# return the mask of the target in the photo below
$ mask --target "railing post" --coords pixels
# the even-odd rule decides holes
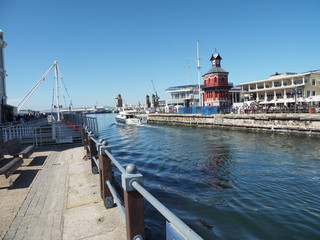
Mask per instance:
[[[105,207],[108,208],[112,208],[114,204],[112,195],[107,185],[106,186],[106,182],[108,179],[112,183],[113,175],[111,163],[111,159],[108,156],[105,151],[110,151],[110,150],[107,146],[107,142],[103,141],[100,146],[99,151],[98,160],[99,158],[99,166],[100,184],[100,188],[101,198],[103,199]]]
[[[97,167],[93,158],[93,157],[97,157],[98,155],[97,147],[95,142],[92,138],[96,137],[95,136],[91,131],[88,135],[89,145],[90,150],[89,154],[90,152],[89,158],[90,156],[91,163],[92,173],[94,174],[98,174],[98,167]]]
[[[82,141],[83,145],[85,145],[86,131],[86,129],[85,131],[86,127],[84,123],[82,126]]]
[[[88,132],[87,132],[88,130],[86,126],[84,129],[83,140],[83,142],[85,147],[86,153],[86,158],[88,158],[90,152],[89,147]]]
[[[124,190],[124,201],[126,217],[126,224],[127,240],[141,240],[145,239],[144,216],[144,200],[142,195],[137,191],[136,191],[132,185],[132,182],[136,181],[143,185],[143,176],[137,172],[137,167],[133,164],[129,164],[126,169],[126,173],[122,173],[121,179],[122,177],[122,186]]]

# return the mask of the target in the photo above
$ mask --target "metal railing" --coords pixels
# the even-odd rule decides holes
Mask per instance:
[[[141,240],[145,239],[144,214],[144,198],[165,217],[169,223],[167,230],[173,236],[179,236],[179,239],[201,240],[202,238],[174,214],[144,188],[143,180],[143,175],[137,171],[137,167],[133,164],[130,164],[125,168],[112,156],[110,148],[107,146],[107,142],[97,137],[90,129],[90,128],[84,125],[82,131],[83,141],[87,158],[91,160],[92,173],[100,175],[100,193],[106,208],[110,208],[114,206],[113,202],[115,201],[126,221],[126,225],[127,239]],[[121,182],[123,193],[124,205],[114,186],[115,185],[115,181],[113,173],[112,164],[121,172]]]
[[[84,114],[69,113],[62,115],[62,121],[58,123],[55,119],[54,115],[50,115],[46,118],[31,119],[27,121],[23,122],[19,122],[19,121],[7,123],[0,125],[0,141],[2,143],[14,138],[19,138],[22,144],[32,144],[38,147],[63,144],[68,143],[82,142],[81,133],[82,125],[85,124],[91,128],[97,135],[98,129],[97,119],[93,117],[89,117]]]
[[[8,124],[1,126],[2,141],[4,142],[9,140],[13,138],[17,138],[21,139],[26,136],[32,136],[34,132],[34,129],[39,128],[39,127],[47,124],[48,122],[47,118],[40,118],[40,119],[27,122],[19,123],[21,122],[12,122],[12,124]]]
[[[70,125],[81,126],[85,125],[86,126],[97,135],[98,135],[99,130],[98,128],[97,119],[94,117],[89,117],[85,114],[68,112],[64,112],[63,114],[62,112],[62,120],[68,124]],[[80,129],[79,130],[80,132]]]

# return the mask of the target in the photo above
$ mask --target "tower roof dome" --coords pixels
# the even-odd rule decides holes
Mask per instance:
[[[216,73],[229,73],[226,71],[222,68],[221,69],[221,64],[220,62],[222,59],[219,53],[215,53],[211,56],[210,60],[212,63],[212,67],[207,73],[203,75],[203,77],[209,74]]]

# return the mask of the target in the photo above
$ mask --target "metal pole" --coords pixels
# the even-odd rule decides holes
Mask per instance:
[[[35,91],[45,79],[49,73],[55,65],[56,62],[54,62],[54,63],[41,78],[32,89],[24,98],[19,104],[17,107],[17,111],[19,112],[23,106],[25,104]]]
[[[297,111],[297,101],[296,96],[297,92],[297,88],[296,86],[294,90],[295,102],[295,114]]]
[[[201,69],[200,64],[199,49],[199,40],[197,40],[197,63],[198,75],[198,79],[199,95],[199,106],[202,106],[201,95],[200,79],[200,67]]]
[[[120,212],[122,215],[125,220],[125,211],[117,192],[116,191],[113,187],[109,180],[106,180],[106,183],[116,203],[119,208]]]
[[[57,112],[57,121],[58,121],[62,120],[60,118],[60,108],[59,93],[59,83],[58,85],[59,78],[57,65],[58,63],[56,60],[54,64],[55,66],[55,80],[56,96],[56,102],[57,106],[56,104]]]
[[[295,100],[295,114],[297,111],[297,107],[296,96],[296,92],[294,92]]]

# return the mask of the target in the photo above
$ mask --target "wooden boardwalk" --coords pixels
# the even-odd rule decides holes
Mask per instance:
[[[99,175],[93,175],[91,172],[91,165],[89,161],[82,160],[85,154],[83,147],[76,147],[74,148],[57,150],[45,152],[37,152],[32,155],[30,160],[25,160],[26,164],[17,173],[13,175],[11,180],[1,178],[0,183],[0,205],[2,212],[0,218],[1,223],[0,232],[0,238],[5,239],[100,239],[126,239],[126,233],[124,220],[121,215],[118,208],[106,209],[100,196],[99,183]],[[29,185],[19,179],[24,173],[28,173],[25,180],[30,181]],[[42,159],[44,163],[36,165],[32,163],[34,159]],[[13,180],[12,187],[8,186]],[[32,175],[30,171],[34,171]]]

